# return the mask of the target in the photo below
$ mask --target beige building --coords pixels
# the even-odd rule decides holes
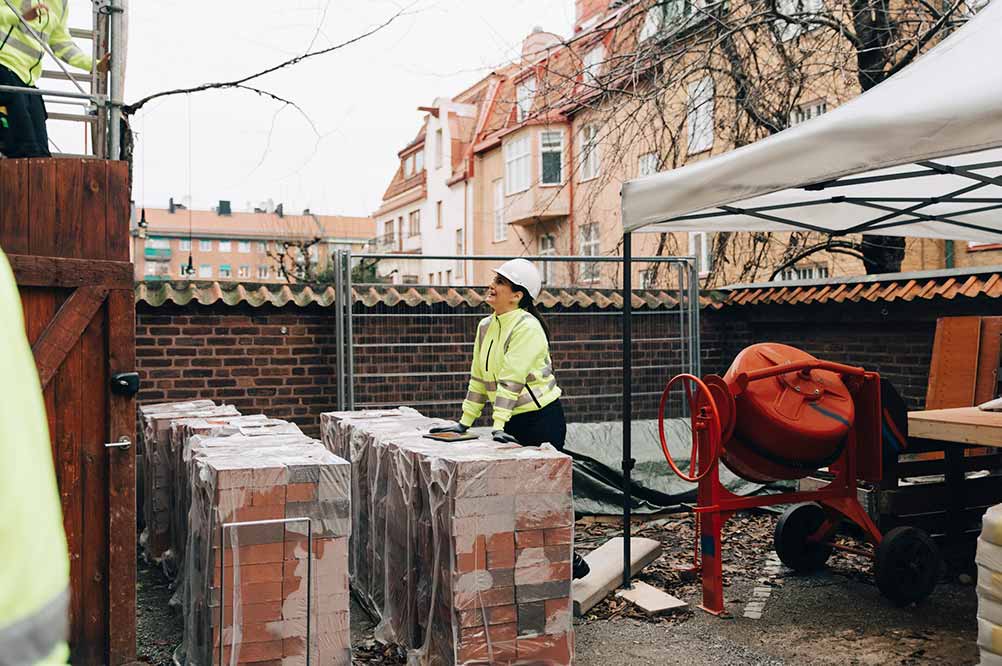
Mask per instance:
[[[375,233],[372,218],[320,215],[312,214],[308,210],[298,215],[284,214],[280,208],[274,212],[229,212],[229,203],[224,201],[214,211],[195,211],[173,204],[166,209],[148,209],[136,212],[132,223],[133,255],[136,280],[210,280],[277,283],[323,278],[335,249],[362,250]]]

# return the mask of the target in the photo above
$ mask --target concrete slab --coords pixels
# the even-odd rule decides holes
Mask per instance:
[[[632,589],[618,591],[615,596],[628,600],[649,615],[657,615],[686,608],[688,604],[680,599],[642,581],[635,581]]]
[[[572,589],[574,615],[580,617],[603,599],[622,582],[623,562],[623,537],[614,537],[584,557],[590,568],[589,576],[574,581]],[[662,550],[660,542],[652,539],[631,537],[631,574],[635,575],[661,555]]]

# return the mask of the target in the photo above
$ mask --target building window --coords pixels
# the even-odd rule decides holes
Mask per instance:
[[[420,235],[420,209],[409,212],[408,217],[408,234],[411,236],[416,236]],[[402,217],[401,219],[401,225],[402,223]]]
[[[186,263],[181,263],[178,268],[178,275],[183,279],[189,277],[188,272],[188,268]]]
[[[190,251],[192,244],[190,239],[183,239],[179,241],[179,249],[182,251]]]
[[[150,276],[154,275],[156,271],[156,265],[152,263],[145,263],[145,275]]]
[[[560,131],[541,131],[540,136],[540,143],[541,163],[540,167],[541,177],[541,184],[548,185],[560,185],[563,181],[562,175],[563,155],[563,143],[564,133]]]
[[[392,242],[394,235],[394,220],[392,219],[384,222],[384,235],[387,240]]]
[[[434,273],[429,273],[428,275],[428,279],[427,284],[429,285],[433,285],[434,283]]]
[[[579,137],[581,161],[580,164],[580,180],[583,181],[595,178],[599,175],[600,165],[600,158],[598,146],[598,126],[594,124],[590,124],[585,126],[581,129]]]
[[[642,289],[649,289],[655,287],[657,272],[657,266],[652,266],[642,270],[640,283]]]
[[[526,135],[509,141],[504,144],[505,174],[505,194],[512,194],[529,189],[530,183],[530,176],[531,154],[529,136]]]
[[[803,18],[821,13],[824,7],[823,0],[777,0],[776,9],[779,14],[793,18]],[[781,41],[788,41],[813,28],[796,21],[787,21],[779,18],[775,23]]]
[[[424,150],[419,150],[414,157],[414,165],[415,173],[421,173],[424,169]]]
[[[640,41],[645,41],[663,32],[678,30],[687,26],[693,18],[701,17],[701,11],[711,4],[710,0],[659,0],[648,11],[639,35]]]
[[[536,90],[536,81],[534,77],[530,77],[520,82],[516,85],[516,122],[523,122],[528,116],[531,110]]]
[[[688,89],[687,117],[688,139],[688,154],[695,154],[711,149],[714,141],[714,86],[712,78],[706,77],[699,81],[689,84]]]
[[[228,240],[218,240],[218,250],[221,252],[231,252],[231,242]]]
[[[443,284],[451,285],[452,283],[452,270],[446,270],[445,275],[445,283]]]
[[[250,278],[250,265],[240,265],[238,269],[238,277],[243,278]]]
[[[413,175],[414,169],[414,159],[413,154],[403,158],[403,172],[404,178],[408,178]]]
[[[267,279],[269,276],[269,267],[266,265],[258,265],[257,270],[257,275],[258,279]]]
[[[601,44],[589,50],[585,55],[582,62],[583,68],[583,80],[586,84],[593,85],[597,83],[601,72],[601,66],[604,60],[604,48]]]
[[[689,238],[689,254],[695,257],[695,267],[699,276],[702,277],[706,276],[712,268],[711,244],[707,233],[701,232],[690,232],[688,236]]]
[[[547,234],[539,237],[539,252],[540,256],[552,256],[556,255],[555,242],[555,236]],[[541,279],[543,284],[552,284],[555,276],[554,268],[556,263],[549,261],[540,262],[540,271]]]
[[[231,265],[227,264],[221,264],[219,268],[219,277],[224,278],[228,278],[232,277]]]
[[[779,281],[802,280],[820,280],[830,277],[828,265],[820,264],[809,264],[799,266],[789,267],[783,270],[776,278]]]
[[[199,266],[199,270],[198,274],[199,278],[212,278],[212,266],[207,264],[203,264]]]
[[[457,256],[462,256],[464,253],[464,229],[457,229],[455,233],[455,250]],[[456,272],[457,278],[463,276],[464,272],[464,260],[456,260]]]
[[[251,251],[250,242],[248,241],[238,241],[238,251],[241,253],[248,253]]]
[[[493,212],[494,242],[500,242],[506,240],[507,236],[507,228],[504,217],[504,205],[505,203],[504,182],[501,178],[494,181],[493,194]]]
[[[438,169],[442,168],[443,162],[444,147],[443,145],[444,139],[443,134],[443,130],[440,128],[435,131],[435,168]]]
[[[598,256],[600,252],[599,229],[599,225],[595,223],[582,225],[581,230],[581,252],[583,256]],[[582,263],[580,271],[582,280],[590,282],[596,281],[599,277],[600,273],[600,265],[596,262],[586,262]]]
[[[443,212],[442,208],[443,202],[439,200],[436,204],[436,228],[442,229],[443,224]]]
[[[825,100],[815,102],[795,107],[790,114],[790,126],[794,126],[826,113],[827,109],[827,104]]]
[[[146,239],[145,246],[146,248],[157,249],[170,249],[170,241],[168,238],[158,237],[150,237]]]
[[[199,250],[205,252],[212,251],[212,240],[208,239],[203,239],[199,241]]]
[[[657,154],[653,152],[651,152],[640,155],[638,162],[638,176],[641,177],[651,175],[657,172],[658,162]]]

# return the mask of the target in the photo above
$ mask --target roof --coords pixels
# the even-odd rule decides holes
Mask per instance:
[[[717,231],[746,232],[808,230],[842,235],[857,233],[998,242],[1002,237],[997,211],[1002,205],[1002,183],[997,179],[1002,167],[1002,68],[971,67],[969,63],[996,62],[1001,52],[998,37],[1002,30],[1002,3],[990,3],[965,25],[887,80],[827,113],[756,142],[684,167],[625,182],[622,193],[624,231]]]
[[[1000,266],[858,276],[809,281],[790,281],[732,285],[719,289],[722,298],[717,300],[714,307],[778,304],[797,305],[854,302],[883,302],[923,300],[986,297],[996,299],[1002,298],[1002,264]]]
[[[196,238],[211,237],[261,239],[279,239],[315,238],[319,230],[324,238],[351,238],[366,239],[375,235],[375,222],[369,217],[332,216],[328,215],[285,215],[281,217],[273,213],[256,213],[234,212],[230,215],[220,215],[212,211],[180,209],[171,214],[167,209],[145,208],[147,225],[146,236],[168,235],[173,236],[192,236]]]
[[[167,281],[138,282],[135,287],[135,301],[157,307],[168,304],[187,305],[192,302],[203,305],[220,303],[233,306],[245,303],[257,307],[267,304],[280,307],[291,304],[303,307],[313,305],[330,306],[335,300],[335,290],[331,285],[273,284],[243,282]],[[478,306],[484,303],[482,288],[464,287],[441,287],[382,285],[354,285],[353,292],[354,300],[370,307],[380,305],[393,307],[399,305],[411,307],[444,303],[454,307],[463,306]],[[596,307],[600,309],[619,309],[622,305],[622,293],[613,289],[543,289],[537,302],[545,308],[562,307]],[[674,308],[679,301],[666,290],[639,290],[634,293],[633,306],[642,309]]]

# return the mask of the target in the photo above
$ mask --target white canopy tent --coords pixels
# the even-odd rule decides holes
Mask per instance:
[[[622,192],[623,232],[708,231],[784,231],[807,230],[836,234],[865,233],[994,242],[1002,241],[1002,71],[1002,2],[993,2],[959,30],[893,77],[831,112],[747,146],[670,171],[627,182]]]
[[[856,233],[1002,242],[1002,66],[1002,0],[995,0],[966,25],[897,74],[862,95],[824,115],[770,137],[704,161],[625,183],[622,194],[623,228],[623,481],[624,586],[629,586],[631,490],[632,355],[631,242],[632,232],[711,231],[813,231],[835,234]],[[697,280],[690,279],[691,298],[698,298]]]

